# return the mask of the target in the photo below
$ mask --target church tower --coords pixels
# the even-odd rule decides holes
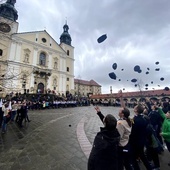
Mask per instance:
[[[67,76],[65,77],[66,81],[66,94],[68,94],[68,92],[69,94],[69,89],[73,89],[74,90],[74,48],[71,44],[71,42],[72,40],[70,35],[68,31],[69,30],[69,26],[67,24],[67,20],[65,24],[63,27],[63,32],[60,37],[60,46],[63,48],[67,55],[66,58],[65,62],[66,74]],[[72,93],[74,92],[72,91],[70,91]],[[62,76],[64,76],[63,74]]]
[[[72,41],[70,34],[68,33],[69,27],[67,24],[67,21],[66,23],[63,27],[63,31],[64,30],[61,36],[60,37],[60,43],[64,43],[68,45],[71,45],[71,41]]]
[[[18,23],[16,21],[18,18],[18,13],[14,6],[16,2],[16,0],[8,0],[5,3],[1,4],[0,5],[0,33],[7,34],[5,35],[10,35],[14,33],[17,33],[18,29]]]
[[[15,55],[15,49],[11,50],[11,46],[13,41],[12,36],[16,33],[18,32],[18,23],[17,21],[18,17],[18,13],[14,6],[15,6],[16,0],[6,0],[6,2],[1,4],[0,5],[0,76],[2,75],[6,75],[0,81],[0,91],[4,91],[4,87],[8,87],[9,84],[12,83],[12,78],[10,83],[9,80],[8,82],[9,77],[13,77],[11,75],[15,75],[18,73],[14,74],[13,73],[15,69],[16,71],[16,67],[13,67],[13,63],[9,58],[10,54]],[[12,66],[14,70],[10,71],[9,71]]]

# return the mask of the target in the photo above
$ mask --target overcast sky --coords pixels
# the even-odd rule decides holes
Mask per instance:
[[[130,80],[136,77],[145,91],[145,84],[149,84],[148,89],[162,89],[167,86],[170,86],[170,0],[92,0],[22,0],[18,0],[15,6],[18,11],[19,32],[39,31],[44,29],[59,43],[59,38],[62,33],[66,18],[69,26],[69,32],[72,38],[72,44],[75,48],[75,78],[80,78],[83,80],[90,80],[92,79],[102,86],[102,93],[110,93],[110,87],[111,85],[114,93],[121,89],[125,91],[136,91],[139,89]],[[97,40],[102,34],[107,34],[107,38],[103,43],[98,43]],[[141,67],[142,73],[134,72],[134,68],[137,64]],[[117,79],[115,80],[111,79],[108,74],[112,72],[116,73]],[[112,67],[113,63],[117,63],[117,69],[114,71]],[[149,74],[146,74],[147,68],[149,68]],[[155,68],[160,68],[160,71],[155,71]],[[158,65],[155,64],[156,61],[160,61]],[[159,80],[163,77],[164,81]],[[150,84],[152,80],[154,84]]]

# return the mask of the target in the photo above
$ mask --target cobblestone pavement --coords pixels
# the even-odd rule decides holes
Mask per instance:
[[[30,123],[25,123],[22,129],[18,128],[17,123],[12,123],[8,124],[8,129],[6,134],[0,134],[0,170],[87,170],[87,162],[88,158],[94,138],[99,129],[102,124],[95,111],[92,105],[88,107],[64,108],[57,109],[39,110],[29,111]],[[170,169],[167,165],[169,157],[167,150],[160,156],[161,164],[161,170],[165,170]],[[118,108],[110,107],[102,107],[101,110],[104,114],[110,113],[115,115],[117,118]],[[141,162],[141,169],[144,169]]]

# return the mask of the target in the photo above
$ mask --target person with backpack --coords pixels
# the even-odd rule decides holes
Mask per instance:
[[[160,136],[161,128],[163,121],[163,120],[156,107],[156,105],[151,105],[151,110],[148,115],[150,119],[150,122],[153,127],[154,131],[155,130],[157,137],[162,145],[163,145],[163,143],[162,136]]]
[[[155,170],[160,170],[160,166],[159,155],[163,150],[163,146],[162,145],[157,137],[156,130],[155,131],[154,127],[152,123],[155,121],[150,119],[153,118],[153,114],[152,117],[149,117],[149,115],[145,107],[143,114],[144,119],[146,120],[148,124],[146,128],[146,136],[145,153],[147,157],[148,160],[154,169]],[[155,115],[155,120],[157,120],[156,117]],[[152,107],[153,109],[153,106]]]

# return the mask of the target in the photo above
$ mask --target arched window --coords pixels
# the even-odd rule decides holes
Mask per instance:
[[[3,50],[1,48],[0,50],[0,56],[4,55],[3,54]]]
[[[40,65],[45,66],[46,64],[46,57],[45,53],[41,53],[39,59],[39,63]]]
[[[69,50],[67,50],[67,54],[69,57]]]

